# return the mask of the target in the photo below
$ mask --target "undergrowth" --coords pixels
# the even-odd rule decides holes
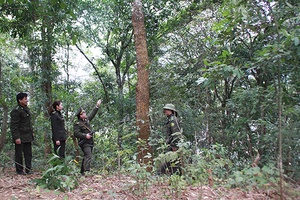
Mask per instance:
[[[39,186],[43,188],[54,189],[58,189],[64,192],[66,191],[70,191],[74,189],[78,186],[78,178],[79,176],[77,168],[76,163],[72,158],[67,156],[65,159],[60,158],[60,157],[55,154],[53,154],[53,155],[48,161],[48,165],[43,172],[41,178],[34,179],[33,182],[34,182]]]

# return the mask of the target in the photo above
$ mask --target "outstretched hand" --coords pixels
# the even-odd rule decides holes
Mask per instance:
[[[96,106],[99,107],[101,104],[102,100],[100,98],[97,102]]]

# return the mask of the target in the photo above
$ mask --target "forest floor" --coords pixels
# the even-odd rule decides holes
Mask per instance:
[[[32,180],[37,178],[41,178],[41,173],[37,173],[30,175],[17,175],[13,170],[5,171],[5,173],[1,172],[0,175],[0,200],[30,200],[34,199],[69,200],[77,199],[90,200],[96,200],[100,199],[111,200],[142,200],[140,199],[151,200],[171,199],[192,200],[206,199],[209,200],[257,200],[280,199],[279,194],[274,190],[259,190],[245,191],[239,188],[229,189],[222,187],[212,187],[204,185],[194,186],[185,186],[184,189],[174,189],[169,184],[158,181],[153,181],[148,185],[144,183],[137,184],[133,178],[123,175],[110,176],[102,175],[91,175],[81,176],[79,180],[79,186],[75,189],[69,192],[63,192],[56,190],[43,189],[37,186]],[[296,188],[293,188],[292,195],[285,194],[283,199],[300,200],[299,190],[300,192],[300,187]]]

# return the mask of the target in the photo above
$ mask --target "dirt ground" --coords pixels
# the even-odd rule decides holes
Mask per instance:
[[[228,189],[221,187],[214,188],[204,185],[183,187],[186,188],[179,191],[174,189],[168,184],[157,181],[148,186],[146,183],[137,184],[132,178],[122,175],[114,176],[94,175],[82,176],[79,181],[79,187],[69,192],[65,192],[43,189],[37,186],[32,180],[36,178],[40,178],[41,174],[37,173],[30,175],[17,175],[12,171],[8,171],[0,174],[0,200],[13,200],[17,199],[28,200],[38,199],[57,200],[76,200],[74,199],[95,200],[101,199],[110,200],[139,200],[143,199],[148,200],[174,199],[189,200],[217,200],[257,200],[280,199],[279,195],[274,191],[270,190],[264,191],[252,191],[246,192],[241,189]],[[283,199],[300,200],[300,197],[290,197],[289,195],[285,195]]]

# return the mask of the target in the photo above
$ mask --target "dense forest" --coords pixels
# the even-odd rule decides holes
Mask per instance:
[[[294,198],[299,194],[287,194],[286,188],[299,187],[300,175],[300,1],[257,0],[249,1],[227,0],[81,0],[0,0],[0,108],[1,112],[0,163],[3,170],[14,167],[14,150],[10,128],[10,111],[17,105],[16,94],[24,91],[29,95],[35,135],[33,168],[43,174],[36,182],[41,186],[52,189],[71,190],[78,186],[79,168],[77,163],[80,159],[81,151],[73,134],[73,125],[76,120],[75,114],[80,105],[90,112],[98,100],[102,99],[100,110],[92,123],[95,134],[95,142],[92,165],[94,175],[121,173],[135,177],[142,192],[150,176],[155,176],[159,159],[164,159],[166,146],[165,119],[163,108],[166,103],[174,104],[178,112],[184,138],[180,142],[183,172],[181,176],[175,175],[165,177],[176,190],[196,184],[248,189],[272,187],[281,199]],[[68,134],[66,150],[67,154],[64,163],[57,164],[56,158],[52,151],[51,130],[48,110],[54,100],[61,100],[64,105],[63,113]]]

